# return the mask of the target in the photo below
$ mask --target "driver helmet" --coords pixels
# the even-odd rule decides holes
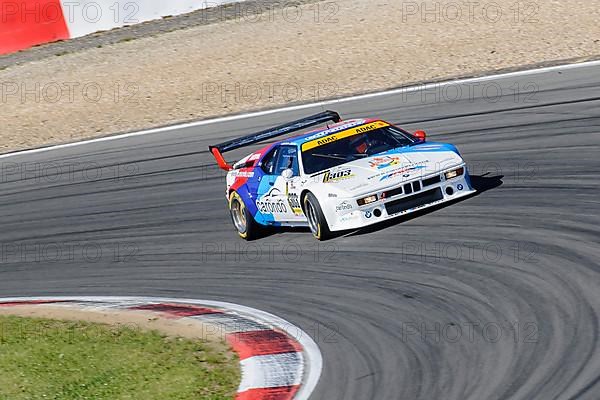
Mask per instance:
[[[351,142],[351,146],[355,149],[357,154],[367,154],[367,151],[371,148],[371,144],[367,135],[363,134],[364,135],[361,135],[356,139]]]

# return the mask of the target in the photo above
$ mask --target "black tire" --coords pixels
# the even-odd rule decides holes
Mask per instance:
[[[229,197],[229,209],[233,224],[237,231],[239,236],[245,240],[250,241],[259,238],[262,233],[261,225],[256,222],[248,210],[240,195],[236,192],[232,191]]]
[[[309,226],[314,237],[318,240],[322,241],[330,239],[332,235],[319,203],[315,196],[310,191],[303,197],[303,209],[309,223]]]

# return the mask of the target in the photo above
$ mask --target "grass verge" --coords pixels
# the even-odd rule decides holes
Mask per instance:
[[[0,400],[13,400],[79,400],[84,399],[105,400],[121,400],[208,399],[213,400],[230,399],[234,397],[240,377],[238,362],[233,354],[217,348],[213,344],[189,339],[167,337],[156,331],[144,331],[133,327],[10,316],[0,316]]]

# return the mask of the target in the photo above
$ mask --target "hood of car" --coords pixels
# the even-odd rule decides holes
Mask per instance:
[[[366,194],[393,186],[422,177],[426,177],[461,164],[463,161],[454,145],[439,143],[425,143],[419,145],[396,149],[368,157],[355,160],[323,172],[316,176],[322,183],[330,186],[331,191],[336,191],[342,196],[346,195],[353,196],[360,194]]]

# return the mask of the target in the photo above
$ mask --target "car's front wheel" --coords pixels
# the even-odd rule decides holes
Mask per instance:
[[[241,197],[237,192],[233,191],[230,195],[229,200],[229,207],[232,221],[240,237],[246,240],[252,240],[258,237],[260,233],[260,227],[248,210],[244,202]]]
[[[310,229],[314,237],[320,241],[329,239],[332,235],[319,203],[315,196],[310,191],[304,196],[303,205],[304,212],[307,218]]]

